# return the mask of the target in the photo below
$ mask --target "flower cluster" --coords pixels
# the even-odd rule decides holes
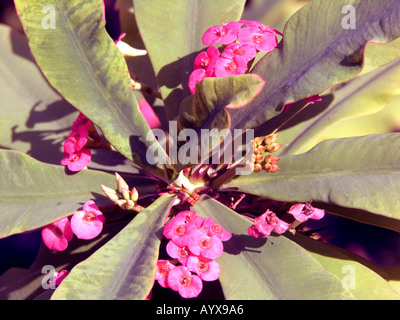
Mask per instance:
[[[91,150],[85,147],[88,141],[89,137],[89,128],[93,125],[91,121],[81,113],[80,113],[75,121],[72,126],[71,131],[68,136],[64,143],[64,157],[61,161],[61,164],[68,167],[69,170],[74,172],[79,171],[86,167],[90,163],[91,157]]]
[[[291,224],[284,221],[277,217],[275,213],[269,210],[268,209],[265,213],[254,219],[254,224],[248,228],[248,234],[252,235],[253,237],[257,238],[265,236],[270,240],[268,237],[273,232],[280,234],[282,234],[288,230]],[[289,209],[288,213],[292,215],[295,219],[297,223],[301,223],[306,221],[310,219],[318,220],[323,218],[325,214],[325,210],[312,207],[310,202],[304,204],[300,203],[295,205],[294,205]]]
[[[276,157],[271,155],[264,156],[262,155],[266,152],[272,153],[280,149],[284,145],[276,143],[279,133],[275,133],[264,137],[257,137],[251,142],[254,152],[252,159],[254,164],[254,172],[258,172],[262,170],[269,172],[277,172],[280,168],[276,164],[280,159]]]
[[[64,217],[50,224],[43,227],[41,233],[44,244],[51,250],[62,251],[66,249],[74,234],[77,238],[89,240],[94,238],[101,233],[105,219],[103,214],[91,199],[84,204],[82,210],[74,213],[70,220],[68,217]]]
[[[210,47],[205,51],[201,52],[195,59],[194,64],[194,69],[189,78],[188,86],[192,94],[195,92],[195,87],[198,82],[207,77],[219,77],[243,74],[248,70],[252,62],[259,52],[269,52],[276,48],[278,43],[276,34],[282,35],[281,33],[257,21],[240,20],[240,21],[227,22],[222,25],[214,26],[206,30],[202,38],[203,44]],[[222,53],[214,44],[220,43],[223,47]]]
[[[169,221],[164,228],[163,234],[169,241],[166,247],[166,251],[170,257],[178,261],[181,265],[176,265],[167,260],[158,260],[157,265],[155,278],[162,287],[171,289],[178,292],[183,298],[193,298],[199,295],[203,286],[202,281],[213,281],[218,279],[220,271],[220,266],[216,260],[223,252],[223,241],[229,240],[232,235],[218,224],[214,222],[212,218],[207,219],[197,215],[195,211],[182,211]]]

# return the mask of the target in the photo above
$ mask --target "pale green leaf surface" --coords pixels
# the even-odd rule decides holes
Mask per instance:
[[[274,173],[268,173],[264,171],[246,176],[238,176],[227,183],[225,187],[232,188],[271,199],[292,203],[314,201],[329,206],[336,206],[335,213],[350,217],[365,222],[380,225],[396,230],[400,230],[400,197],[400,165],[398,158],[400,151],[400,133],[391,133],[339,139],[332,139],[322,142],[306,153],[295,155],[282,156],[278,163],[280,170]]]

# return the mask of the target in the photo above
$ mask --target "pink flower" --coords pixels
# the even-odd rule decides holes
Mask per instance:
[[[210,217],[204,222],[203,227],[205,231],[206,231],[209,236],[214,235],[220,239],[221,241],[225,241],[229,240],[232,236],[233,235],[219,225],[218,223],[214,222],[212,218]]]
[[[167,279],[169,273],[174,267],[175,269],[175,265],[171,264],[168,260],[158,260],[156,269],[155,280],[157,280],[161,287],[165,288],[169,287]]]
[[[278,218],[274,212],[267,210],[264,214],[254,219],[254,225],[247,229],[249,234],[257,238],[263,235],[268,237],[273,231],[279,234],[283,233],[288,229],[290,225]]]
[[[87,127],[83,126],[79,126],[77,130],[71,132],[67,138],[64,143],[64,152],[70,154],[80,151],[85,145],[88,139],[89,133]]]
[[[176,245],[172,240],[167,243],[166,250],[169,256],[172,258],[178,259],[178,260],[182,265],[186,265],[188,259],[192,254],[188,247],[186,246],[181,246],[183,247]]]
[[[187,263],[187,267],[188,267],[190,271],[195,272],[200,278],[201,279],[205,281],[213,281],[218,279],[219,278],[220,270],[220,266],[217,261],[199,256],[190,256],[188,259]]]
[[[313,104],[318,101],[322,101],[322,99],[319,95],[315,95],[304,99],[304,101],[308,103]]]
[[[207,51],[200,52],[195,59],[194,64],[194,69],[202,68],[202,69],[206,70],[206,75],[211,75],[213,69],[220,55],[218,48],[214,46],[212,46],[207,49]]]
[[[192,224],[188,224],[184,216],[177,216],[172,219],[165,225],[163,230],[163,234],[167,239],[171,239],[175,244],[179,246],[183,246],[187,245],[190,240],[190,234],[193,230],[197,229],[196,225]]]
[[[99,235],[102,230],[105,219],[103,213],[99,210],[94,201],[91,200],[86,202],[83,206],[83,211],[79,211],[74,214],[71,219],[71,227],[74,234],[80,239],[85,239],[87,240],[92,239]]]
[[[258,28],[259,32],[271,32],[277,34],[278,34],[281,36],[283,36],[284,35],[280,32],[268,26],[267,26],[260,22],[255,20],[242,20],[237,22],[243,24],[247,27],[253,27]]]
[[[254,237],[255,238],[259,238],[264,236],[264,234],[258,231],[255,225],[254,224],[247,229],[248,234]]]
[[[71,131],[72,132],[76,131],[81,127],[89,128],[92,124],[92,121],[90,120],[85,116],[81,113],[79,113],[78,117],[77,117],[72,126]]]
[[[225,45],[229,44],[236,41],[238,33],[240,30],[240,25],[238,22],[234,21],[235,22],[225,23],[221,26],[220,25],[211,27],[206,30],[202,38],[202,41],[205,46],[211,46],[219,42],[220,44]]]
[[[299,203],[299,204],[294,205],[289,209],[288,213],[292,214],[295,219],[301,222],[307,221],[308,219],[312,219],[317,220],[322,219],[324,216],[325,212],[323,209],[319,209],[312,207],[310,203],[303,204]]]
[[[191,238],[188,243],[188,247],[190,251],[195,255],[200,255],[206,258],[212,259],[216,259],[222,254],[223,250],[223,245],[221,241],[218,237],[213,235],[209,236],[202,230],[196,230],[191,233]]]
[[[69,170],[75,172],[79,171],[83,169],[90,163],[91,157],[91,150],[89,149],[83,148],[82,150],[70,154],[66,153],[65,152],[64,157],[61,161],[61,164],[68,167]]]
[[[276,35],[272,32],[267,30],[262,32],[260,32],[259,28],[255,27],[248,27],[240,30],[238,36],[240,43],[244,44],[248,44],[254,46],[254,48],[260,51],[267,52],[271,51],[277,47],[277,39]]]
[[[73,233],[69,219],[65,217],[43,227],[41,233],[44,244],[51,250],[62,251],[66,249],[68,245],[68,242],[72,240]]]
[[[244,58],[247,62],[253,59],[257,54],[257,53],[256,49],[252,45],[236,43],[231,43],[233,44],[229,44],[221,54],[221,57],[229,59],[231,59],[236,56],[240,56]]]
[[[229,59],[221,57],[217,62],[215,66],[215,76],[217,77],[221,77],[225,76],[234,75],[244,74],[248,67],[247,65],[247,61],[241,56],[235,56],[231,59]]]
[[[197,276],[192,274],[187,267],[183,266],[177,266],[169,272],[168,277],[168,282],[169,286],[172,290],[176,291],[184,298],[192,298],[197,297],[200,293],[202,289],[203,285],[202,284],[202,280]]]
[[[190,223],[194,224],[196,228],[200,228],[202,227],[204,222],[206,219],[203,217],[197,215],[196,212],[197,211],[188,210],[190,211],[185,211],[179,212],[176,216],[176,218],[183,218],[186,223]]]
[[[208,77],[205,69],[199,68],[200,69],[196,69],[190,74],[188,82],[188,86],[191,93],[192,94],[196,93],[195,92],[196,84],[205,78],[207,78]]]

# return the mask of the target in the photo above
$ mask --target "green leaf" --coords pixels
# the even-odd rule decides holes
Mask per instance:
[[[198,214],[205,217],[211,217],[224,228],[233,234],[232,238],[224,243],[224,254],[216,260],[221,265],[221,271],[219,279],[226,299],[230,300],[281,299],[311,300],[346,299],[400,299],[400,294],[379,275],[331,247],[319,243],[315,244],[320,252],[308,252],[308,247],[313,245],[308,242],[316,240],[305,239],[300,235],[296,235],[293,240],[302,239],[308,246],[299,245],[283,236],[277,237],[271,236],[273,244],[266,242],[266,238],[260,238],[256,239],[246,233],[252,223],[215,200],[211,198],[205,198],[194,207]],[[356,276],[354,289],[346,286],[346,274],[342,271],[344,267],[351,268]]]
[[[350,80],[361,72],[363,64],[363,54],[365,45],[371,41],[383,43],[394,39],[400,36],[400,27],[397,21],[400,13],[400,8],[397,0],[380,1],[368,0],[340,0],[334,1],[316,0],[307,4],[292,16],[284,28],[283,37],[277,49],[263,57],[251,71],[267,80],[264,90],[245,108],[234,110],[231,114],[233,128],[249,128],[258,126],[280,113],[284,105],[289,102],[297,101],[322,92],[333,85]],[[348,12],[342,13],[342,8],[346,6],[353,6],[355,10],[356,29],[344,29],[342,23],[346,23],[349,17]]]
[[[183,128],[189,128],[200,131],[202,129],[230,129],[230,118],[226,109],[233,109],[242,108],[256,97],[264,86],[265,82],[260,76],[251,74],[229,76],[217,78],[205,78],[196,85],[196,93],[186,98],[181,105],[179,119],[179,125]]]
[[[64,2],[53,0],[48,1],[16,0],[15,4],[28,39],[30,48],[40,68],[50,83],[68,101],[94,122],[102,131],[107,140],[121,153],[129,159],[153,172],[163,176],[155,167],[149,164],[146,158],[146,153],[148,146],[158,144],[140,111],[130,83],[129,73],[123,56],[105,30],[104,9],[101,2],[94,0],[87,1],[75,0]]]
[[[52,299],[58,300],[63,299],[101,300],[118,299],[145,299],[153,286],[156,264],[158,257],[163,225],[175,198],[167,194],[158,199],[151,205],[140,213],[121,231],[111,240],[87,259],[74,267],[53,294]]]
[[[364,222],[382,226],[399,231],[400,227],[400,213],[399,209],[400,197],[400,164],[398,160],[400,145],[400,133],[391,133],[339,139],[332,139],[322,142],[306,153],[298,155],[283,156],[278,163],[280,170],[274,173],[268,173],[264,171],[246,176],[238,176],[227,183],[225,187],[232,188],[271,199],[293,203],[313,201],[325,206],[329,211]]]
[[[167,1],[163,0],[148,1],[144,0],[134,0],[135,15],[140,32],[153,66],[166,109],[167,115],[170,121],[175,119],[179,112],[179,107],[184,98],[190,95],[188,84],[189,75],[193,70],[194,60],[199,51],[205,48],[201,40],[204,33],[209,27],[222,24],[225,20],[234,21],[241,17],[245,0],[220,0],[216,1],[200,0]]]
[[[2,171],[0,178],[0,238],[14,234],[36,229],[55,221],[80,209],[85,202],[92,199],[99,206],[111,203],[104,195],[100,187],[101,183],[111,187],[116,185],[115,179],[113,175],[91,170],[83,170],[75,174],[66,174],[64,167],[46,164],[38,161],[22,153],[0,149],[0,167]]]
[[[279,155],[295,154],[304,152],[318,136],[338,123],[358,117],[364,116],[376,113],[383,109],[391,100],[400,94],[400,88],[397,81],[400,77],[400,58],[393,62],[376,70],[363,75],[354,79],[337,89],[333,89],[331,94],[324,96],[324,101],[331,101],[324,109],[324,102],[309,105],[298,117],[307,119],[316,113],[318,113],[307,121],[303,121],[292,127],[290,122],[288,123],[289,129],[282,131],[278,141],[285,145]]]

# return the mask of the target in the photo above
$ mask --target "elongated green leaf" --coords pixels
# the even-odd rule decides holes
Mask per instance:
[[[147,147],[157,143],[141,113],[131,87],[129,73],[123,57],[105,30],[104,9],[101,2],[96,0],[85,1],[77,0],[60,2],[55,0],[48,1],[16,0],[16,6],[29,41],[30,48],[38,64],[46,77],[55,89],[59,91],[67,100],[95,123],[103,132],[107,140],[121,153],[129,159],[150,170],[156,171],[146,158]],[[160,158],[162,153],[160,149]]]
[[[252,223],[212,198],[205,198],[193,208],[202,216],[211,217],[218,223],[233,234],[232,238],[224,244],[224,254],[217,259],[221,267],[220,280],[226,299],[302,299],[324,300],[333,299],[400,299],[400,294],[380,276],[357,262],[351,260],[346,256],[328,246],[321,248],[324,244],[320,244],[319,252],[310,252],[301,246],[283,236],[277,237],[271,237],[274,244],[266,243],[266,239],[260,238],[256,239],[247,234],[247,229]],[[343,268],[350,268],[356,276],[356,285],[353,289],[347,285],[346,273],[342,272]],[[292,239],[301,238],[299,234]]]
[[[72,175],[66,175],[64,167],[46,164],[38,161],[22,153],[0,149],[0,167],[2,171],[0,178],[0,238],[14,234],[35,229],[55,221],[80,209],[83,203],[89,200],[94,200],[98,206],[109,204],[109,200],[104,195],[100,187],[101,183],[113,188],[116,183],[113,175],[91,170],[84,170]]]
[[[283,156],[279,162],[280,170],[272,174],[264,171],[246,176],[239,176],[227,183],[226,187],[235,187],[242,191],[280,201],[295,202],[306,202],[311,200],[330,206],[337,206],[335,213],[350,217],[365,222],[382,226],[396,230],[400,230],[400,211],[399,207],[400,199],[400,164],[398,160],[400,149],[400,133],[391,133],[349,138],[327,140],[319,144],[308,152],[300,155]]]
[[[327,108],[316,116],[307,121],[302,122],[295,126],[282,132],[280,136],[280,140],[285,146],[279,154],[282,155],[300,153],[306,151],[305,149],[322,133],[338,123],[357,117],[364,116],[378,112],[395,97],[400,94],[400,87],[398,83],[400,76],[400,58],[391,63],[374,71],[370,72],[351,81],[344,86],[332,92],[333,99]],[[322,102],[317,104],[308,106],[310,112],[316,111],[323,106]],[[330,96],[325,98],[331,98]]]
[[[204,32],[211,26],[218,25],[227,20],[231,21],[239,19],[242,13],[245,0],[220,0],[216,1],[200,0],[185,0],[181,1],[167,0],[155,0],[151,1],[141,0],[134,0],[134,10],[139,29],[153,66],[164,102],[169,120],[173,120],[179,114],[179,107],[183,99],[190,95],[188,84],[189,75],[193,70],[194,60],[199,51],[205,48],[201,41]]]
[[[158,257],[163,225],[175,198],[167,195],[161,197],[135,217],[126,227],[111,240],[87,259],[74,267],[53,294],[52,299],[84,299],[98,300],[123,299],[145,299],[153,286],[156,264]]]
[[[304,6],[289,20],[284,29],[283,38],[276,50],[262,58],[253,69],[252,72],[260,75],[268,81],[263,91],[245,108],[235,110],[231,113],[233,128],[245,128],[254,127],[265,122],[278,114],[286,103],[296,101],[320,93],[335,84],[348,81],[362,71],[364,46],[370,41],[383,43],[394,39],[400,36],[400,27],[398,23],[398,17],[400,13],[400,7],[397,0],[380,1],[368,0],[340,0],[334,1],[314,0]],[[348,23],[355,20],[355,29]],[[353,17],[351,12],[356,13]]]

